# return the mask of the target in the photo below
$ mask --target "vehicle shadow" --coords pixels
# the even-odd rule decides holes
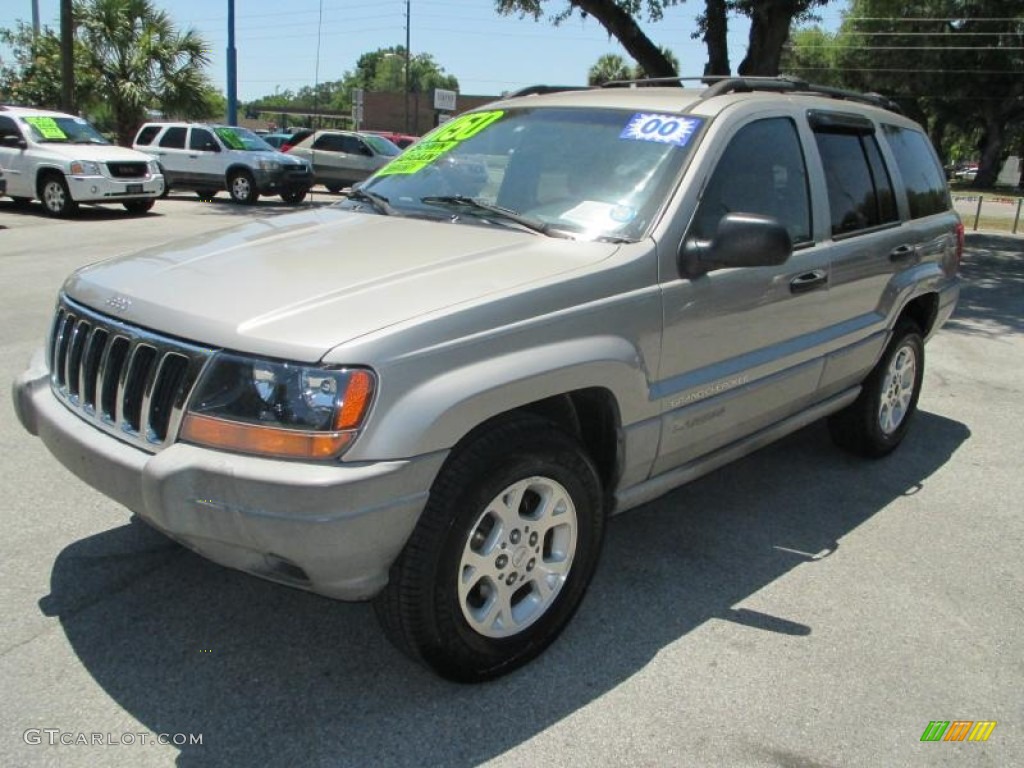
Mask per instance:
[[[530,666],[492,683],[472,687],[446,683],[401,656],[384,639],[367,604],[341,604],[214,566],[136,522],[76,542],[61,552],[52,570],[51,593],[38,602],[45,615],[56,616],[85,669],[119,705],[154,733],[202,734],[202,744],[179,746],[178,765],[235,765],[470,766],[500,755],[535,736],[642,671],[663,647],[687,641],[692,630],[712,620],[735,621],[750,629],[753,644],[765,631],[806,638],[817,628],[741,607],[743,600],[800,566],[811,568],[838,548],[845,536],[900,497],[918,492],[971,435],[966,425],[921,411],[907,440],[891,460],[864,462],[833,449],[821,422],[611,522],[601,564],[583,606],[560,640]],[[779,479],[805,476],[813,466],[814,483],[783,482]]]
[[[1024,237],[1003,236],[987,234],[968,234],[965,243],[965,252],[960,271],[962,282],[960,299],[954,315],[944,328],[963,333],[991,336],[1024,331],[1024,314],[1021,310],[1024,296]]]
[[[0,213],[26,216],[54,221],[65,221],[104,222],[112,220],[140,218],[159,214],[159,202],[148,214],[131,214],[119,204],[93,205],[81,204],[74,216],[63,219],[57,219],[49,216],[44,210],[42,204],[37,201],[25,204],[19,204],[8,198],[0,198]]]

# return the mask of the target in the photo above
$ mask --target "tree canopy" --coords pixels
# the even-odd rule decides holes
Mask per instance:
[[[708,63],[703,74],[730,75],[727,41],[728,13],[733,12],[749,17],[751,22],[747,53],[738,68],[740,75],[778,75],[781,54],[793,22],[808,19],[816,8],[826,5],[830,0],[705,0],[705,11],[699,18],[695,36],[702,36],[708,50]],[[659,22],[666,9],[685,0],[557,0],[561,7],[553,11],[547,11],[552,5],[545,0],[496,0],[496,10],[503,15],[528,16],[540,21],[548,14],[548,20],[556,26],[577,14],[583,17],[592,16],[616,39],[648,77],[676,77],[678,63],[665,55],[667,49],[661,48],[640,28],[638,21]]]

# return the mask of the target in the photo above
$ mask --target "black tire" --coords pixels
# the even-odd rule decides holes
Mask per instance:
[[[123,202],[123,206],[129,214],[136,215],[141,215],[147,213],[154,207],[155,201],[152,199],[145,199],[143,200],[133,200]]]
[[[199,189],[195,191],[197,196],[201,201],[207,202],[211,202],[216,196],[219,190],[211,189]]]
[[[431,489],[429,501],[408,543],[391,570],[389,584],[375,601],[375,610],[387,635],[400,650],[448,679],[461,682],[479,682],[503,675],[530,661],[554,641],[578,608],[598,562],[605,522],[600,482],[595,467],[577,440],[546,420],[527,415],[508,418],[469,436],[449,457]],[[506,507],[508,525],[496,522],[502,496],[521,493],[514,512]],[[552,509],[558,522],[528,530],[530,522],[545,520]],[[505,596],[509,610],[490,609]],[[479,559],[481,570],[466,564],[467,557]],[[545,498],[560,501],[545,504],[544,489],[555,491]]]
[[[67,218],[77,213],[78,205],[72,198],[63,174],[55,172],[48,172],[39,180],[39,198],[42,202],[44,210],[48,215],[58,218]]]
[[[897,325],[883,355],[864,382],[860,395],[851,405],[830,417],[828,423],[831,436],[834,442],[845,450],[870,458],[879,458],[893,451],[905,437],[917,407],[923,377],[925,360],[922,332],[914,322],[902,319]]]
[[[343,189],[343,185],[337,184],[325,184],[325,186],[330,193],[337,194]]]
[[[245,205],[252,205],[257,202],[259,195],[253,176],[249,171],[243,170],[232,172],[228,178],[228,191],[233,201]]]
[[[307,190],[300,189],[283,192],[279,195],[285,203],[294,205],[302,202],[305,198],[307,194]]]

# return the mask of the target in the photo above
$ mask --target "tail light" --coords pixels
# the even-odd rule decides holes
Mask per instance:
[[[956,244],[954,270],[955,272],[959,270],[963,254],[965,239],[965,228],[962,221],[957,223],[955,231],[956,235]]]

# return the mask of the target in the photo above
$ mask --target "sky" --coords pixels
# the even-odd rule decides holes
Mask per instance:
[[[618,43],[594,20],[574,17],[556,28],[549,22],[498,15],[491,0],[410,0],[411,53],[431,53],[446,73],[457,76],[462,94],[493,95],[534,84],[585,85],[588,71],[601,55],[614,52],[633,62]],[[281,91],[341,78],[364,52],[406,43],[406,0],[235,0],[238,95],[243,102]],[[210,78],[219,89],[226,92],[227,0],[155,0],[155,5],[168,12],[179,27],[194,27],[210,44]],[[694,0],[669,9],[659,23],[641,25],[657,46],[668,46],[680,61],[681,75],[700,76],[706,59],[704,43],[690,38],[703,2]],[[17,20],[32,22],[32,0],[0,0],[0,27],[12,27]],[[730,63],[735,71],[746,49],[748,23],[734,17],[729,30]],[[59,0],[38,0],[41,23],[59,31]],[[837,26],[845,1],[837,0],[820,13],[827,26]],[[564,7],[562,0],[548,0],[552,12]],[[0,45],[0,59],[8,59],[11,53]]]

